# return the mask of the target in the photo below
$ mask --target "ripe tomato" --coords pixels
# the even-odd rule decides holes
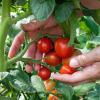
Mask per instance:
[[[45,56],[44,61],[45,62],[52,66],[56,66],[61,63],[62,59],[60,57],[59,58],[55,52],[51,52],[49,53]]]
[[[72,73],[76,72],[76,70],[68,65],[66,64],[65,64],[61,67],[60,72],[62,74],[74,74]]]
[[[49,69],[45,67],[43,67],[39,70],[38,75],[39,76],[43,79],[41,80],[46,80],[50,78],[51,73]]]
[[[49,52],[52,48],[53,46],[52,45],[52,41],[48,38],[42,38],[38,41],[37,45],[37,49],[38,48],[40,52],[45,53]]]
[[[62,60],[62,64],[66,64],[69,65],[69,63],[72,58],[81,54],[81,51],[77,50],[75,50],[70,58],[63,58]]]
[[[55,42],[55,48],[56,54],[60,57],[65,58],[66,57],[70,57],[72,54],[74,50],[74,48],[72,47],[68,47],[67,45],[69,41],[69,39],[67,38],[58,38]]]
[[[59,100],[57,96],[50,94],[49,93],[48,100]]]
[[[56,85],[56,84],[53,80],[49,79],[45,81],[44,80],[44,84],[46,88],[47,92],[49,92],[53,90]]]

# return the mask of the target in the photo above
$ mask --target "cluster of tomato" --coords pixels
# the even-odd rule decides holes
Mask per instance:
[[[53,67],[55,67],[60,64],[62,63],[62,65],[59,71],[61,74],[71,74],[75,72],[76,70],[74,68],[70,67],[68,63],[68,59],[73,55],[74,51],[74,47],[72,46],[69,47],[68,45],[69,39],[67,38],[62,38],[64,37],[57,38],[57,39],[53,41],[49,38],[45,37],[42,38],[41,37],[37,43],[37,47],[40,52],[45,53],[45,56],[43,58],[43,62],[45,62],[49,65]],[[51,73],[50,69],[44,66],[42,66],[38,72],[38,75],[43,79],[41,80],[46,80],[50,78]]]
[[[59,100],[57,96],[56,96],[52,94],[57,94],[57,91],[55,87],[56,87],[56,82],[54,80],[50,79],[51,74],[51,70],[48,68],[52,67],[56,68],[59,65],[61,65],[59,72],[61,74],[72,74],[77,70],[69,66],[69,62],[72,57],[77,55],[80,54],[80,51],[74,49],[74,47],[72,46],[69,47],[68,45],[69,41],[69,39],[67,38],[60,37],[54,40],[51,39],[46,37],[42,37],[44,38],[40,38],[37,43],[37,48],[44,56],[42,58],[42,62],[44,62],[48,64],[49,66],[50,67],[46,66],[41,65],[43,66],[39,65],[41,64],[36,64],[36,67],[34,67],[34,70],[38,71],[38,76],[40,76],[43,81],[44,79],[44,83],[46,90],[46,91],[50,93],[48,97],[48,100]],[[33,70],[31,66],[28,67],[27,65],[26,70],[27,72],[31,72]]]

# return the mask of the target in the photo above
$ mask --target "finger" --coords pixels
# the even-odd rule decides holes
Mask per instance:
[[[35,58],[36,48],[36,44],[34,43],[30,45],[24,56],[25,57],[29,58],[33,58],[34,59]]]
[[[44,32],[41,32],[45,34],[46,33],[52,34],[56,34],[61,35],[63,32],[61,28],[59,28],[61,27],[57,25],[57,26],[49,28],[48,28],[42,31]]]
[[[29,58],[35,59],[36,47],[35,43],[34,43],[30,45],[24,56],[24,57]],[[33,66],[32,62],[27,62],[29,63],[25,65],[25,68],[26,72],[31,73],[33,71],[33,67],[32,64]]]
[[[35,59],[38,60],[42,59],[42,53],[38,50],[37,50],[35,55]]]
[[[32,39],[36,37],[39,32],[39,31],[44,34],[48,33],[51,34],[56,34],[61,35],[63,32],[61,28],[59,27],[61,26],[56,25],[56,26],[49,28],[41,30],[38,29],[33,31],[29,31],[28,34],[29,32],[29,37]]]
[[[35,20],[34,21],[27,24],[23,24],[22,27],[22,29],[25,31],[29,31],[27,32],[32,31],[33,31],[38,29],[43,26],[44,26],[44,22],[40,22]]]
[[[25,64],[25,71],[28,73],[32,73],[33,69],[33,66],[27,64],[26,66]]]
[[[53,73],[51,74],[51,78],[52,78],[56,80],[58,80],[64,82],[70,82],[70,79],[71,75],[65,74]]]
[[[24,41],[24,33],[25,32],[21,31],[19,33],[15,38],[10,48],[8,55],[9,58],[13,58],[19,50],[21,46],[21,45]]]
[[[99,78],[100,78],[100,69],[99,71],[100,67],[100,62],[99,62],[97,63],[96,63],[90,66],[84,68],[83,71],[78,71],[71,75],[65,74],[52,74],[52,78],[53,78],[60,81],[64,82],[68,83],[66,82],[71,83],[76,83],[88,80],[93,80]]]
[[[36,30],[27,32],[29,33],[28,34],[31,40],[32,39],[36,38],[36,37],[39,32],[39,29]]]
[[[56,26],[57,24],[55,19],[54,16],[50,16],[45,22],[44,29],[50,28]]]
[[[98,0],[81,0],[82,5],[90,9],[100,9],[100,1]]]
[[[27,24],[23,24],[22,26],[25,32],[26,31],[32,31],[42,28],[46,29],[47,28],[53,27],[53,26],[57,25],[57,24],[53,16],[51,16],[45,21],[38,21],[34,20],[34,21]]]
[[[100,52],[100,47],[97,48],[88,53],[79,55],[80,56],[75,57],[70,60],[70,65],[71,67],[75,67],[86,66],[98,61],[100,61],[100,54],[99,50]]]
[[[42,59],[43,54],[38,50],[37,49],[35,56],[35,60],[38,60]],[[41,64],[36,63],[34,66],[34,70],[37,71],[39,71],[41,67]],[[42,61],[43,60],[41,60],[41,61]]]

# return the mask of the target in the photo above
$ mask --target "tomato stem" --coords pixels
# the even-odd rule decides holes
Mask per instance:
[[[48,66],[46,63],[41,61],[43,59],[37,60],[29,58],[20,58],[16,60],[19,61],[21,61],[27,63],[31,62],[34,63],[42,64],[44,66]],[[15,61],[11,62],[8,62],[8,64],[12,64],[16,62],[17,61],[14,62]],[[9,66],[9,68],[10,68],[10,67]]]
[[[29,46],[33,43],[33,41],[31,42],[25,46],[25,47],[18,55],[7,61],[8,66],[10,64],[12,64],[20,60],[27,50]]]
[[[0,30],[0,71],[5,71],[7,68],[6,63],[5,50],[4,51],[5,45],[5,41],[7,36],[7,32],[10,26],[10,19],[11,21],[10,16],[10,0],[2,0],[2,13],[1,17]]]
[[[44,37],[45,36],[49,36],[47,37],[53,36],[48,34],[43,34],[39,33],[36,38],[33,39],[30,43],[26,43],[26,45],[24,49],[16,56],[11,59],[10,58],[7,62],[7,65],[10,65],[16,62],[21,60],[23,55],[24,55],[30,45],[34,42],[35,42],[40,38]],[[55,37],[57,36],[55,35],[54,35]],[[25,34],[26,34],[26,33],[25,32]]]

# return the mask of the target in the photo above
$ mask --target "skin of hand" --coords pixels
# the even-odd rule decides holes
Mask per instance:
[[[97,9],[100,9],[100,0],[81,0],[81,4],[85,7],[91,9],[95,9],[93,10]]]
[[[40,32],[44,34],[48,33],[51,34],[58,34],[58,35],[62,34],[62,30],[58,24],[56,22],[53,16],[49,17],[46,21],[42,22],[34,21],[27,24],[24,24],[23,27],[24,31],[21,31],[20,31],[14,39],[13,41],[10,49],[8,55],[9,58],[13,58],[18,52],[21,46],[24,42],[25,39],[24,32],[25,31],[27,31],[30,38],[32,39],[36,37],[38,32]],[[24,56],[25,57],[32,58],[37,60],[42,58],[42,54],[37,50],[36,45],[34,42],[32,45],[30,45]],[[34,67],[36,70],[38,69]]]
[[[52,77],[53,78],[57,80],[61,80],[60,81],[72,84],[78,84],[91,81],[92,79],[92,81],[100,78],[100,67],[99,69],[100,63],[100,56],[99,58],[100,53],[99,52],[100,48],[97,48],[95,49],[89,53],[81,55],[80,55],[76,57],[71,60],[70,64],[72,67],[76,67],[85,66],[83,70],[84,71],[78,71],[71,75],[64,74],[60,75],[62,74],[54,74],[53,72]],[[62,32],[61,28],[58,26],[53,16],[50,17],[45,21],[44,22],[34,21],[27,24],[24,24],[23,27],[29,34],[29,36],[31,39],[35,37],[39,31],[40,31],[45,34],[45,33],[56,34],[60,35]],[[24,42],[25,38],[24,36],[24,32],[22,31],[20,31],[18,35],[15,38],[13,42],[9,51],[8,56],[9,58],[13,58],[18,52],[21,46]],[[39,60],[42,56],[42,54],[37,50],[36,45],[34,42],[32,45],[30,45],[27,51],[24,56],[35,59]],[[97,0],[93,1],[95,0],[81,0],[81,3],[86,7],[90,9],[96,9],[100,8],[100,2]],[[96,5],[95,1],[98,2]],[[91,2],[91,6],[90,4]]]
[[[100,47],[98,47],[94,49],[90,52],[85,54],[82,54],[71,59],[70,62],[70,66],[74,68],[77,68],[81,66],[85,67],[82,69],[84,70],[78,71],[70,75],[68,74],[62,74],[56,73],[52,73],[51,77],[54,79],[67,83],[69,83],[73,85],[77,85],[77,84],[89,82],[94,81],[100,79]]]

